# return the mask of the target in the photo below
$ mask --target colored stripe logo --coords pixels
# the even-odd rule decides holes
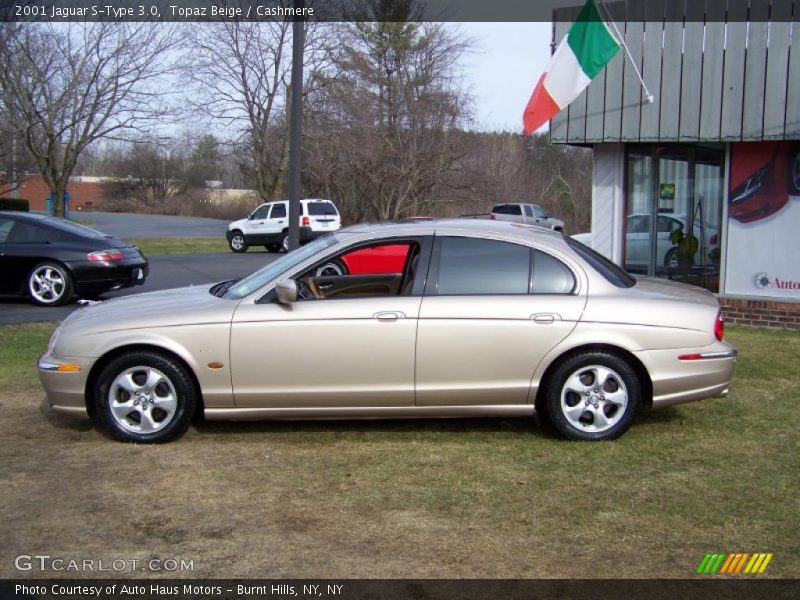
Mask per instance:
[[[696,571],[697,574],[762,574],[770,562],[773,556],[773,553],[741,553],[706,553]]]

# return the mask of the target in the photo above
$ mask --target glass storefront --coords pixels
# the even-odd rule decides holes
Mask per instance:
[[[625,268],[632,273],[663,277],[705,287],[717,293],[719,284],[721,228],[724,176],[724,150],[722,146],[681,144],[664,146],[644,145],[629,145],[627,151],[627,211],[625,245]]]

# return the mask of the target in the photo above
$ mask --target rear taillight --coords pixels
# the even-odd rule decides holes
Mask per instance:
[[[124,258],[123,254],[120,250],[116,249],[111,249],[107,250],[103,250],[90,253],[86,256],[89,261],[96,261],[105,262],[121,260]]]
[[[302,219],[301,225],[304,226],[310,226],[310,218],[307,216],[303,216]]]
[[[717,316],[714,325],[714,333],[717,340],[722,341],[724,334],[724,323],[721,312]]]

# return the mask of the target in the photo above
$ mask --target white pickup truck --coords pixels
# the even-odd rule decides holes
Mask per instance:
[[[517,222],[536,225],[554,230],[555,231],[563,232],[564,224],[562,220],[554,218],[541,207],[535,204],[525,203],[505,203],[494,205],[489,218],[493,220]]]

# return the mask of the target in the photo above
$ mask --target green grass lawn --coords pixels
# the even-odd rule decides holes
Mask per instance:
[[[195,559],[194,577],[580,577],[691,577],[706,552],[774,552],[765,576],[800,577],[800,437],[798,421],[800,334],[732,327],[727,336],[741,352],[730,396],[658,410],[642,415],[627,434],[613,443],[569,443],[524,419],[414,420],[372,422],[208,423],[195,425],[178,443],[147,447],[115,443],[86,423],[53,416],[45,408],[34,365],[54,325],[0,326],[0,440],[0,478],[3,482],[0,575],[12,575],[13,556],[23,551],[121,557],[157,554]]]
[[[135,245],[146,255],[153,254],[179,254],[202,253],[213,253],[230,252],[226,239],[223,237],[211,237],[209,238],[165,238],[143,239],[135,239],[125,240]]]

